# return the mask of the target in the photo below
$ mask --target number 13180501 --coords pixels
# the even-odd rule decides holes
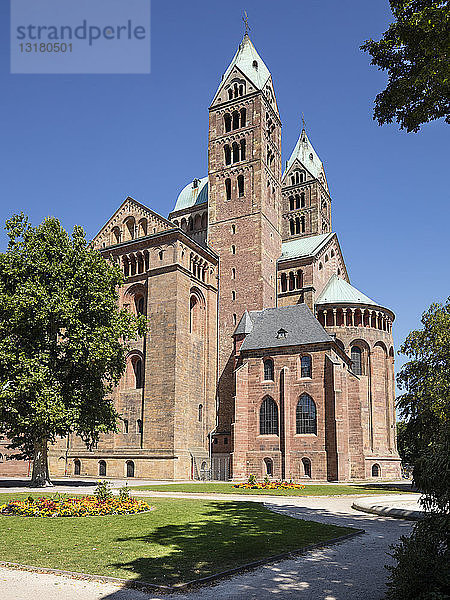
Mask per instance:
[[[21,53],[22,52],[41,52],[56,53],[60,52],[63,53],[72,53],[72,43],[33,43],[27,42],[29,43],[19,43]]]

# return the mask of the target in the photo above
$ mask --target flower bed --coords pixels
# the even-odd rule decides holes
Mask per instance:
[[[123,499],[116,497],[100,500],[95,496],[85,496],[80,498],[68,497],[44,497],[34,498],[30,497],[24,500],[14,500],[6,504],[0,505],[0,515],[35,517],[74,517],[117,515],[133,514],[150,511],[152,507],[142,500],[138,500],[133,498]]]
[[[286,481],[265,481],[265,482],[247,481],[249,482],[234,484],[233,488],[244,489],[250,489],[273,490],[287,490],[294,489],[296,490],[303,489],[306,487],[304,485]]]

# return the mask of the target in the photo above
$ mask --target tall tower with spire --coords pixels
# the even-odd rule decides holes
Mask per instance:
[[[277,260],[281,253],[281,124],[271,74],[256,50],[246,32],[231,63],[225,73],[210,107],[208,171],[209,180],[208,201],[208,245],[220,256],[219,325],[219,341],[218,432],[229,433],[234,412],[234,386],[233,332],[245,310],[258,310],[276,305]]]
[[[304,124],[301,133],[293,151],[286,165],[285,172],[282,179],[282,233],[283,241],[304,237],[328,233],[332,231],[331,216],[331,201],[323,165],[308,138]]]

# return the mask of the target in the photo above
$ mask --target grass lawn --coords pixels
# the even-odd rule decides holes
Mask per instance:
[[[230,483],[206,483],[190,483],[150,485],[134,487],[131,489],[164,492],[212,493],[232,494],[268,495],[275,496],[311,496],[366,495],[397,493],[406,493],[403,488],[387,484],[373,485],[369,484],[349,485],[336,485],[332,484],[322,485],[306,484],[304,489],[298,490],[273,490],[251,489],[240,489],[236,488]]]
[[[207,576],[239,565],[349,533],[353,529],[299,520],[274,513],[255,503],[150,498],[149,502],[156,510],[138,515],[76,518],[48,518],[0,517],[0,560],[30,565],[104,575],[169,585]],[[26,497],[27,494],[0,494],[0,504],[17,497]]]

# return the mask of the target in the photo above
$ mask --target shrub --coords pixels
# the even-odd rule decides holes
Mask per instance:
[[[125,485],[119,489],[119,500],[121,501],[125,501],[130,499],[130,491],[127,485]]]
[[[392,556],[396,561],[396,565],[387,567],[390,572],[386,600],[448,600],[450,592],[450,559],[448,539],[450,522],[449,518],[434,514],[426,517],[415,525],[413,532],[409,537],[402,536],[398,545],[394,546]]]
[[[96,487],[94,493],[96,497],[99,501],[105,501],[113,497],[113,495],[111,487],[111,483],[108,481],[103,481],[99,480]]]

